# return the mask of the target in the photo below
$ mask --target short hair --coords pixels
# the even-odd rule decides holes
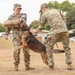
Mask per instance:
[[[40,8],[40,13],[42,9],[43,8],[49,8],[48,4],[47,3],[43,3]]]
[[[41,10],[44,6],[44,8],[48,8],[48,4],[47,3],[43,3],[41,6]]]

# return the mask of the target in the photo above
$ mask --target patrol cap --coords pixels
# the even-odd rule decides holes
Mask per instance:
[[[48,8],[48,4],[47,3],[43,3],[40,8],[40,11],[42,11],[42,8]]]
[[[17,3],[15,5],[14,3],[14,8],[18,8],[22,9],[21,5]]]

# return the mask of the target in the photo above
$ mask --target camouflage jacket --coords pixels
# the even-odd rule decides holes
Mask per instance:
[[[6,30],[6,34],[9,34],[11,29],[13,30],[13,35],[21,35],[22,33],[22,31],[20,27],[14,27],[10,28],[7,28]],[[16,16],[13,12],[13,14],[9,16],[7,20],[14,21],[14,23],[16,19],[20,19],[22,15],[22,13],[21,13],[17,15]]]
[[[63,32],[68,32],[68,29],[67,29],[64,16],[59,12],[59,10],[53,8],[51,9],[47,9],[46,12],[45,12],[41,15],[40,22],[41,28],[43,28],[46,22],[47,22],[50,27],[50,34],[57,34]]]

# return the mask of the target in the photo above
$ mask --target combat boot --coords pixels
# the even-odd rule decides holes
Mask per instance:
[[[73,68],[71,64],[67,64],[67,70],[72,70]]]
[[[49,69],[54,69],[54,66],[49,66]]]
[[[18,71],[18,65],[15,65],[15,71]]]
[[[25,70],[34,70],[36,68],[32,68],[28,66],[25,66]]]

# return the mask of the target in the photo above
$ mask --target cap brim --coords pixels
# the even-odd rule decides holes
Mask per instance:
[[[18,9],[23,9],[19,7],[18,7]]]
[[[23,8],[19,8],[17,9],[21,9]],[[15,7],[13,10],[14,12]]]

